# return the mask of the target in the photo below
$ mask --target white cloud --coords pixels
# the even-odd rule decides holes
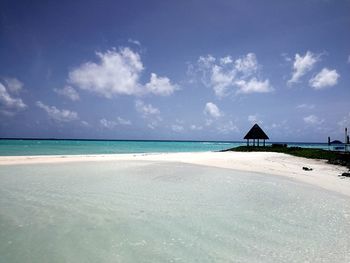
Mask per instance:
[[[150,82],[145,85],[141,84],[139,81],[144,68],[140,55],[129,48],[120,48],[119,51],[114,50],[109,50],[105,53],[97,52],[96,54],[99,59],[98,63],[92,62],[87,62],[74,69],[69,72],[68,83],[81,89],[96,93],[107,98],[111,98],[117,95],[126,95],[139,96],[148,93],[165,96],[170,95],[177,89],[177,86],[171,83],[170,79],[166,77],[158,77],[155,73],[151,73]]]
[[[135,102],[135,106],[136,110],[140,113],[142,117],[148,121],[147,126],[151,129],[155,129],[158,125],[159,122],[163,120],[162,119],[160,115],[160,110],[150,104],[146,104],[142,101],[140,100],[136,100]]]
[[[100,120],[100,124],[103,128],[112,129],[116,127],[117,125],[118,124],[114,121],[110,121],[104,118]]]
[[[308,72],[313,69],[314,65],[320,60],[320,55],[313,54],[313,53],[309,51],[308,50],[304,56],[299,55],[298,52],[295,56],[295,59],[293,65],[293,71],[291,79],[287,81],[288,85],[290,85],[299,82],[300,78],[306,74]]]
[[[262,122],[257,114],[255,115],[249,115],[248,117],[248,121],[253,124],[257,123],[262,124],[263,122],[263,120]]]
[[[218,97],[222,97],[226,96],[228,88],[231,86],[235,77],[235,73],[233,71],[229,72],[224,72],[221,66],[214,65],[212,69],[212,73],[210,81],[215,93]]]
[[[233,63],[232,57],[230,56],[225,56],[227,57],[220,58],[220,64],[224,65],[227,64]]]
[[[310,109],[310,110],[315,108],[315,105],[311,104],[300,104],[296,106],[296,109]]]
[[[91,125],[86,121],[81,121],[81,125],[85,127],[89,127]]]
[[[207,126],[211,126],[213,124],[213,120],[211,119],[206,119],[205,122],[206,127]]]
[[[264,81],[259,81],[255,78],[253,78],[248,81],[242,80],[237,81],[236,84],[239,88],[237,92],[238,93],[242,93],[246,94],[253,93],[265,93],[272,92],[273,90],[272,86],[270,84],[268,79],[267,79]]]
[[[42,109],[48,114],[49,118],[59,122],[68,122],[72,121],[77,120],[79,119],[78,115],[76,112],[64,109],[61,110],[57,108],[54,106],[50,106],[45,104],[40,101],[37,101],[36,104],[38,107]]]
[[[17,79],[15,78],[4,78],[4,80],[6,84],[7,89],[9,92],[16,93],[20,92],[23,88],[23,83]]]
[[[210,69],[215,62],[216,60],[216,58],[209,54],[210,55],[204,56],[200,56],[198,60],[198,65],[199,63],[200,67],[209,69],[209,67]]]
[[[171,129],[175,132],[180,132],[184,131],[184,127],[181,125],[175,124],[171,126]]]
[[[190,130],[201,130],[204,128],[202,126],[198,126],[193,124],[193,125],[190,126]]]
[[[150,104],[146,104],[142,101],[140,100],[136,100],[135,104],[136,110],[142,114],[144,116],[155,115],[159,115],[160,113],[159,109],[154,107]]]
[[[212,72],[210,82],[215,93],[218,97],[223,97],[227,94],[227,90],[233,85],[233,81],[235,77],[235,72],[233,71],[224,71],[222,67],[217,65],[213,65]]]
[[[60,89],[54,89],[54,91],[58,94],[66,97],[73,101],[76,101],[80,99],[80,97],[76,90],[70,86],[65,86],[64,88]]]
[[[154,73],[151,74],[150,82],[145,85],[145,87],[147,91],[156,95],[167,96],[171,95],[177,88],[177,86],[172,84],[170,81],[170,79],[166,77],[159,77]]]
[[[217,127],[217,130],[221,133],[226,134],[230,132],[238,132],[239,130],[237,126],[231,121],[228,122],[222,125]]]
[[[22,100],[23,99],[12,97],[8,92],[5,86],[4,85],[0,83],[0,103],[2,106],[3,107],[10,110],[22,110],[26,108],[27,107]]]
[[[219,109],[214,103],[210,102],[209,102],[207,103],[206,104],[204,109],[204,113],[214,118],[218,118],[222,116],[222,112]]]
[[[248,121],[252,123],[256,123],[257,121],[257,115],[249,115],[248,117]]]
[[[138,46],[142,46],[141,45],[140,41],[132,39],[128,39],[128,42],[134,44]]]
[[[117,120],[120,125],[130,125],[133,123],[129,120],[127,120],[120,117],[117,117]]]
[[[311,87],[312,87],[317,90],[322,89],[336,85],[340,76],[337,72],[336,70],[330,70],[327,68],[323,68],[317,75],[310,79],[309,83]]]
[[[314,125],[318,125],[323,123],[324,121],[325,120],[321,119],[314,115],[310,115],[303,118],[303,119],[306,124]]]
[[[242,57],[236,60],[235,62],[235,66],[236,70],[242,73],[247,76],[251,75],[257,71],[258,69],[258,63],[256,57],[257,56],[253,53],[249,53],[244,57]]]
[[[113,121],[106,120],[105,118],[104,118],[100,120],[100,123],[103,128],[112,129],[116,126],[117,126],[117,123]]]
[[[81,89],[91,91],[110,99],[114,95],[134,95],[142,93],[138,82],[139,80],[140,74],[144,68],[139,54],[128,48],[121,48],[118,53],[116,50],[109,50],[105,53],[96,52],[96,54],[100,61],[97,63],[91,62],[87,62],[69,72],[69,82]]]
[[[286,62],[291,62],[292,60],[291,56],[290,58],[289,55],[286,53],[281,53],[281,55],[284,59]]]
[[[0,110],[0,114],[5,116],[8,117],[13,117],[16,113],[12,111],[4,110]]]
[[[104,118],[100,120],[100,125],[105,128],[110,129],[112,129],[116,127],[117,126],[127,126],[132,124],[130,120],[126,120],[118,116],[116,120],[108,120]]]
[[[259,71],[260,67],[254,53],[249,53],[246,55],[239,58],[234,61],[230,55],[222,58],[217,59],[211,55],[198,57],[197,68],[190,64],[189,70],[191,75],[197,74],[204,85],[210,87],[214,90],[216,96],[220,98],[230,95],[236,89],[236,94],[245,93],[264,93],[273,91],[268,79],[264,80],[258,80]]]

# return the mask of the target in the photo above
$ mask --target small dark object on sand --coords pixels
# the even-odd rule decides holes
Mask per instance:
[[[345,172],[344,174],[343,172],[341,176],[348,177],[350,177],[350,172]]]
[[[314,169],[311,168],[305,167],[301,168],[306,171],[312,171]]]

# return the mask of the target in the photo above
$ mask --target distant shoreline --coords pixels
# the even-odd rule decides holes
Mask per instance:
[[[0,142],[2,140],[28,140],[49,141],[119,141],[134,142],[132,141],[139,142],[203,142],[224,143],[246,143],[246,141],[242,141],[238,140],[238,141],[216,140],[171,140],[153,139],[155,140],[147,139],[90,139],[68,138],[13,138],[9,137],[11,138],[0,138]],[[327,145],[327,143],[325,142],[295,142],[275,141],[266,142],[267,145],[275,143],[288,144],[308,144],[312,145],[312,144],[316,145],[320,144],[321,145]]]

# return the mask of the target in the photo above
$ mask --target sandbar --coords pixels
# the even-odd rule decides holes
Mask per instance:
[[[184,153],[156,153],[134,154],[112,154],[90,155],[67,155],[33,156],[0,156],[0,165],[13,165],[30,164],[75,162],[118,161],[139,161],[162,162],[174,162],[191,164],[244,171],[280,176],[288,178],[317,186],[327,190],[333,191],[350,197],[350,180],[347,178],[339,177],[340,174],[349,170],[345,167],[329,164],[322,160],[317,160],[297,157],[281,153],[263,152],[189,152]],[[314,169],[311,171],[305,171],[301,168],[305,166]]]

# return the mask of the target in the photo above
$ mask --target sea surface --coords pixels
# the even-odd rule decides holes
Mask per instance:
[[[129,141],[107,140],[6,140],[2,139],[0,142],[0,156],[17,156],[40,155],[74,155],[97,154],[139,153],[151,153],[174,152],[193,152],[214,151],[218,151],[247,144],[244,142],[229,142],[191,141]],[[303,143],[286,143],[290,146],[309,147],[327,149],[327,144]]]
[[[176,163],[129,161],[16,165],[0,166],[0,262],[53,262],[103,262],[163,262],[279,262],[350,262],[350,199],[333,192],[276,176]]]

